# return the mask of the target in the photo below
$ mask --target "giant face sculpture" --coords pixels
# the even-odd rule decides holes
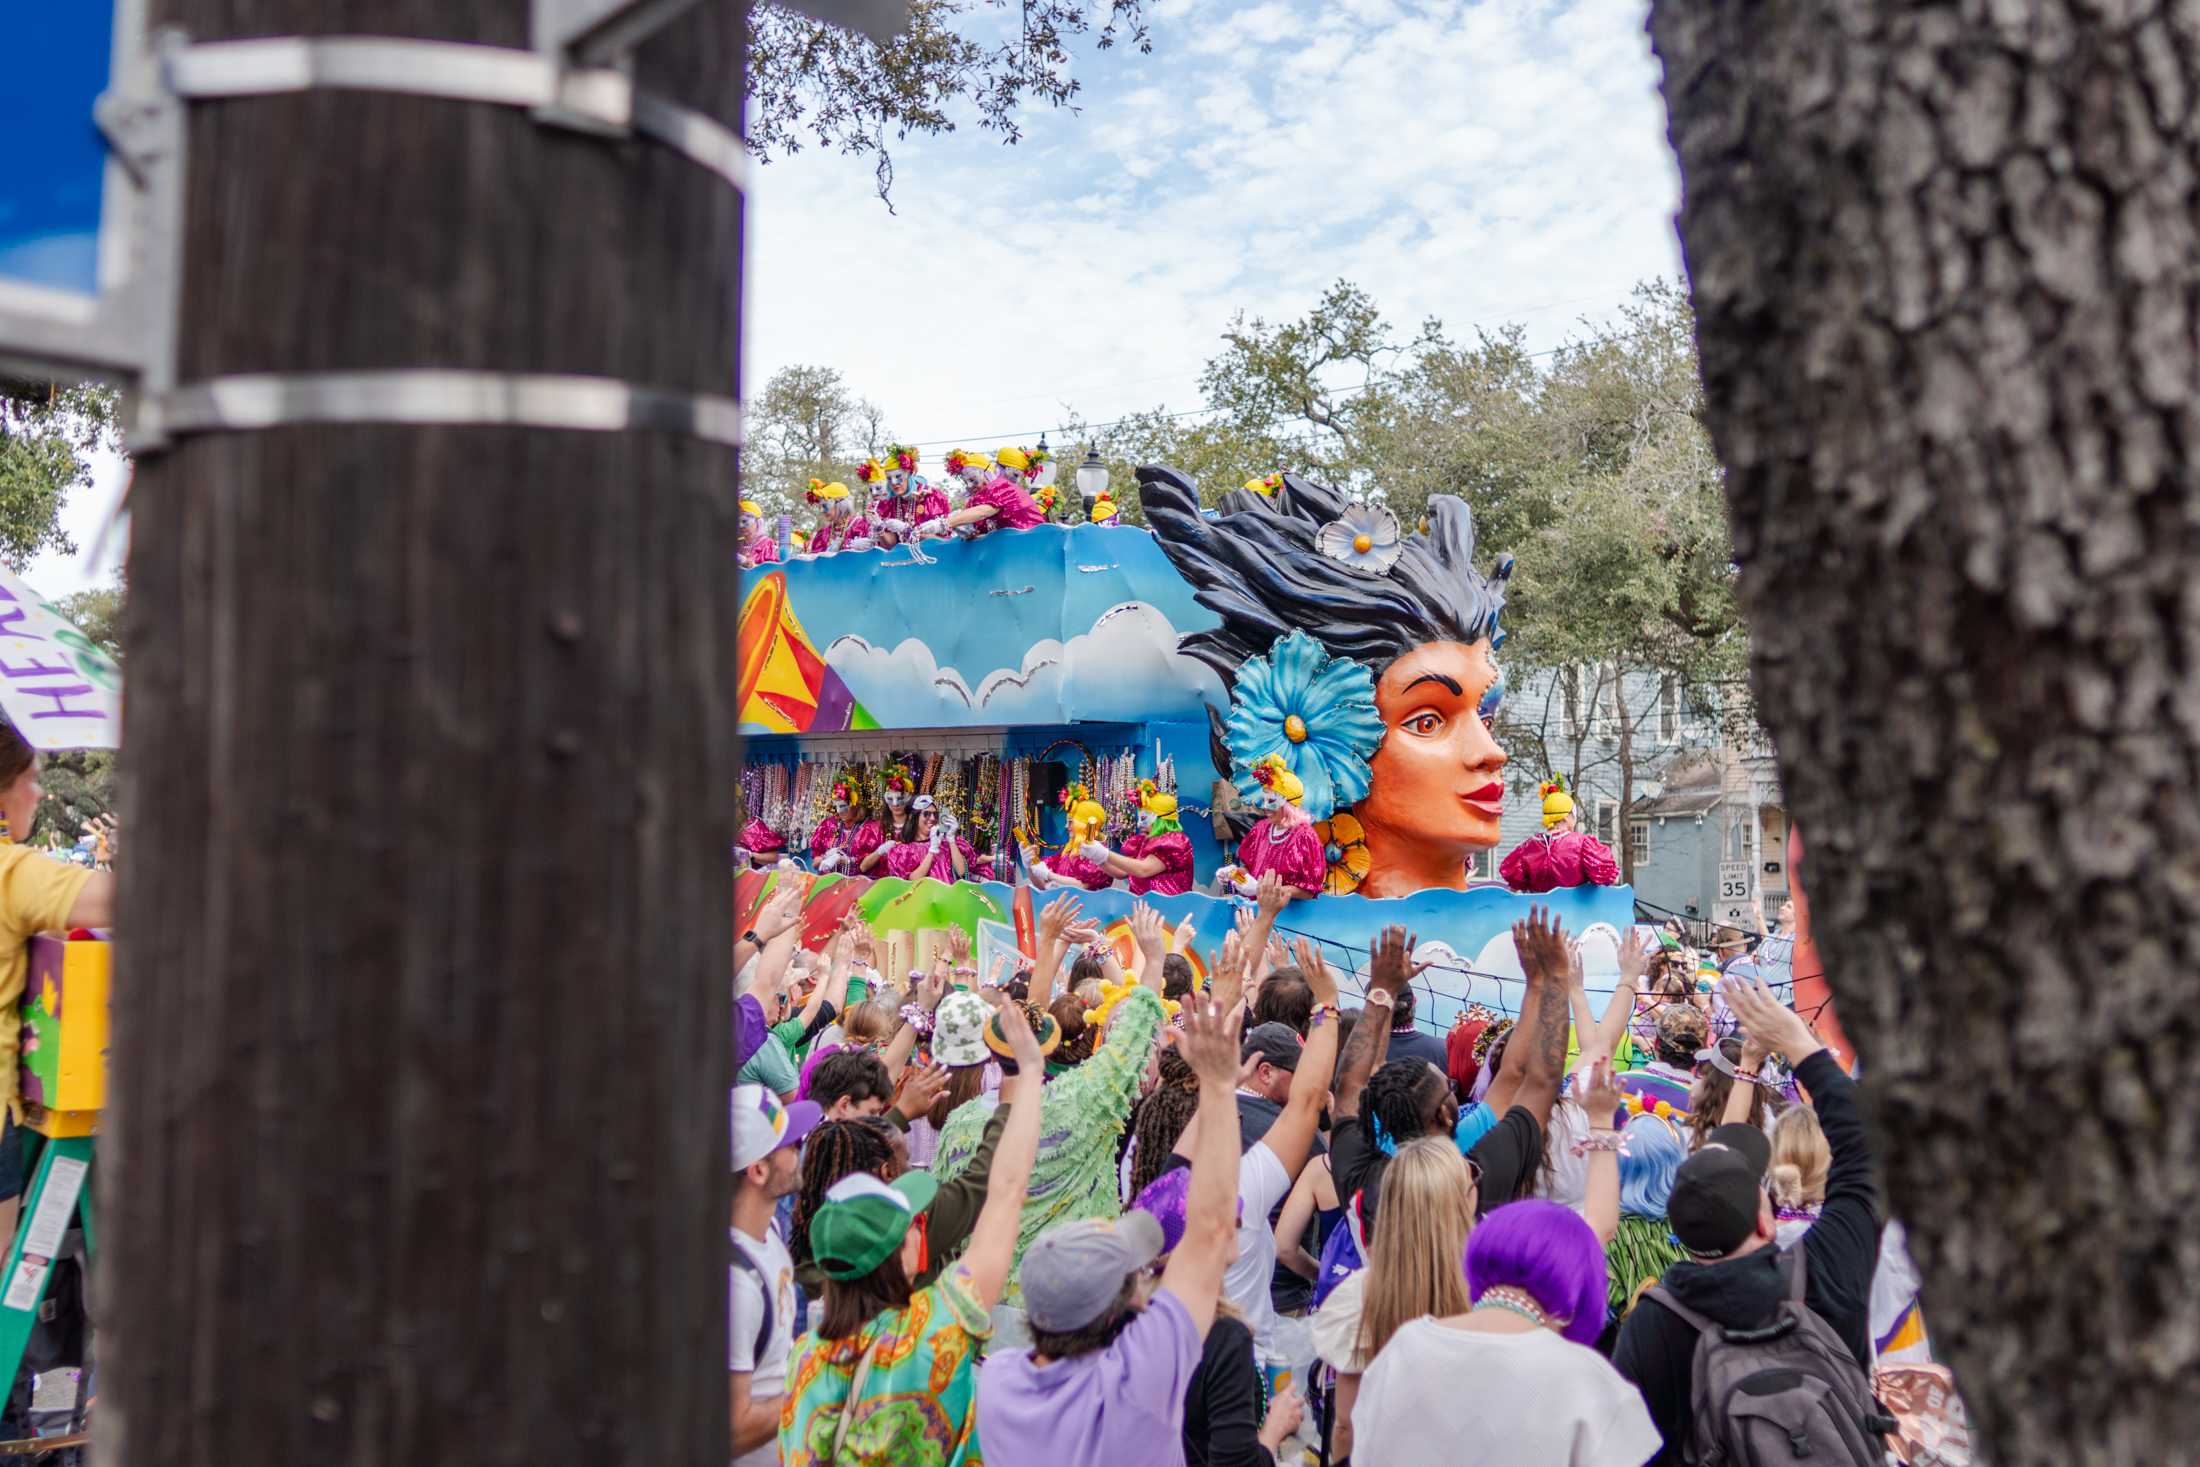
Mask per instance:
[[[1333,885],[1376,897],[1467,885],[1466,861],[1498,842],[1506,758],[1489,731],[1504,690],[1494,655],[1509,557],[1486,579],[1475,570],[1472,521],[1464,503],[1447,495],[1431,498],[1426,527],[1409,536],[1382,505],[1349,503],[1333,490],[1286,474],[1274,497],[1238,490],[1226,495],[1215,518],[1200,515],[1196,489],[1170,470],[1142,468],[1139,475],[1148,522],[1199,601],[1222,618],[1221,627],[1181,638],[1180,649],[1214,667],[1232,688],[1233,706],[1224,734],[1239,785],[1250,762],[1270,754],[1282,756],[1307,787],[1307,813],[1323,823],[1331,849],[1364,841],[1364,877],[1332,860]]]

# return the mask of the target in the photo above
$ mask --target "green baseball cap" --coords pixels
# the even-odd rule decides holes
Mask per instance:
[[[830,1278],[847,1281],[866,1277],[899,1248],[914,1218],[928,1208],[937,1194],[938,1184],[929,1172],[915,1169],[890,1184],[868,1172],[854,1172],[831,1187],[808,1225],[812,1253],[821,1270]]]

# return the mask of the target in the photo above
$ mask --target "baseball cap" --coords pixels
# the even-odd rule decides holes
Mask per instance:
[[[1699,1260],[1717,1260],[1731,1253],[1753,1233],[1762,1201],[1762,1166],[1753,1156],[1769,1156],[1769,1144],[1758,1131],[1755,1148],[1715,1140],[1719,1131],[1755,1131],[1748,1126],[1723,1126],[1714,1131],[1705,1146],[1678,1168],[1666,1212],[1675,1238],[1690,1255]]]
[[[1295,1072],[1304,1044],[1295,1030],[1281,1022],[1270,1021],[1255,1026],[1245,1034],[1241,1049],[1241,1058],[1257,1058],[1278,1068]]]
[[[785,1106],[773,1092],[760,1084],[743,1084],[732,1090],[731,1105],[732,1131],[731,1150],[733,1170],[742,1170],[781,1148],[798,1144],[822,1119],[822,1110],[815,1102],[801,1101]]]
[[[1121,1293],[1126,1277],[1150,1264],[1164,1249],[1163,1225],[1151,1213],[1134,1209],[1111,1220],[1084,1219],[1060,1224],[1039,1235],[1026,1252],[1020,1273],[1027,1319],[1032,1327],[1056,1333],[1078,1330],[1100,1318]]]
[[[1704,1146],[1722,1146],[1740,1153],[1749,1163],[1753,1173],[1760,1181],[1767,1175],[1771,1162],[1771,1144],[1767,1135],[1760,1127],[1744,1122],[1722,1124],[1712,1129],[1705,1137]]]
[[[1705,1017],[1689,1003],[1667,1003],[1657,1012],[1655,1048],[1660,1058],[1677,1065],[1691,1064],[1694,1055],[1708,1042],[1709,1030]]]
[[[899,1248],[914,1218],[932,1204],[939,1185],[929,1172],[915,1169],[888,1183],[869,1172],[854,1172],[831,1187],[810,1222],[811,1253],[828,1278],[846,1281],[866,1277]]]

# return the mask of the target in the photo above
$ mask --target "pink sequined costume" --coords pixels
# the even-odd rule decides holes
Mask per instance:
[[[739,562],[745,568],[779,561],[776,539],[766,533],[743,544],[738,553]]]
[[[999,511],[971,528],[980,534],[996,529],[1031,529],[1045,522],[1045,513],[1024,487],[1008,477],[997,476],[986,484],[969,491],[965,507],[990,506]]]
[[[1125,837],[1119,847],[1120,854],[1129,859],[1159,859],[1165,862],[1164,870],[1152,877],[1130,877],[1128,885],[1134,895],[1180,895],[1190,891],[1195,881],[1193,848],[1188,836],[1180,831],[1154,835],[1132,834]]]
[[[846,823],[838,815],[829,815],[815,828],[810,845],[813,867],[831,851],[838,850],[843,853],[843,863],[833,869],[846,874],[854,874],[863,858],[871,853],[882,841],[883,833],[877,821],[869,819]]]
[[[943,839],[935,851],[927,840],[900,843],[888,852],[883,862],[890,876],[910,880],[926,877],[951,883],[958,879],[949,850],[949,839]],[[964,859],[966,869],[974,873],[976,864],[974,849],[964,837],[951,837],[953,846],[959,849]]]
[[[1595,838],[1580,831],[1560,831],[1532,834],[1503,859],[1499,873],[1511,891],[1536,894],[1559,888],[1587,885],[1611,886],[1619,880],[1619,870],[1611,850]]]
[[[1311,895],[1321,893],[1327,870],[1323,843],[1313,824],[1308,821],[1282,831],[1271,816],[1257,822],[1239,844],[1237,860],[1255,881],[1271,870],[1285,883]]]
[[[1065,851],[1044,859],[1044,864],[1056,883],[1076,885],[1089,890],[1103,890],[1111,886],[1116,878],[1108,869],[1072,851]]]
[[[906,522],[913,530],[931,520],[943,518],[950,513],[950,504],[946,495],[921,477],[911,477],[904,492],[898,495],[888,490],[873,501],[870,516],[873,521],[897,520]]]
[[[859,514],[842,527],[835,527],[829,521],[820,525],[808,542],[807,551],[811,555],[830,554],[848,548],[851,541],[868,538],[871,534],[870,521]]]

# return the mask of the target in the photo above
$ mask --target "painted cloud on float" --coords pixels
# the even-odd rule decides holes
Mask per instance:
[[[1071,720],[1141,722],[1158,717],[1193,718],[1202,702],[1226,709],[1228,700],[1214,671],[1176,651],[1177,631],[1163,612],[1143,602],[1126,602],[1105,610],[1089,630],[1066,642],[1044,638],[1025,650],[1019,666],[993,668],[972,681],[955,667],[940,667],[927,643],[915,636],[883,649],[852,633],[833,640],[824,655],[862,704],[886,727],[973,724],[1047,724]]]

